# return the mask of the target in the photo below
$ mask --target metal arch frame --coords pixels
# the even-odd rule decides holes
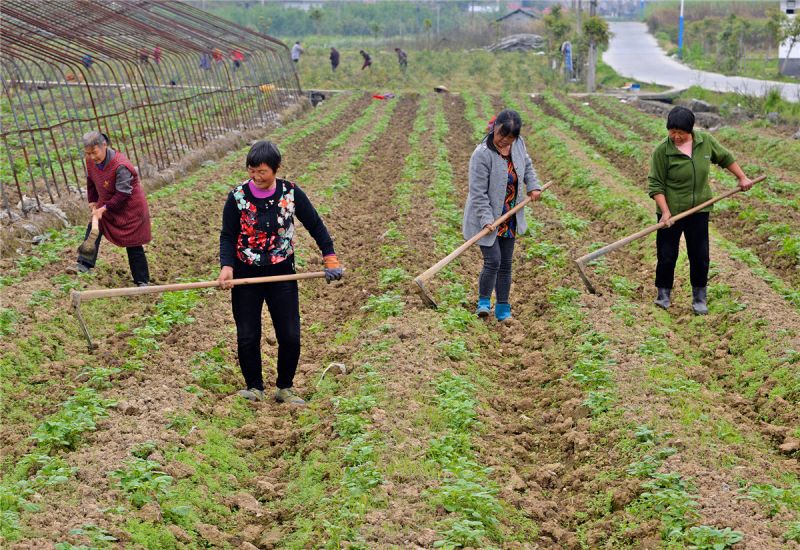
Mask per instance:
[[[162,169],[181,159],[188,151],[230,130],[258,128],[275,119],[282,108],[303,98],[299,80],[289,57],[289,49],[283,42],[224,20],[183,3],[148,0],[118,0],[109,4],[96,4],[78,0],[3,0],[0,7],[3,23],[0,34],[5,46],[0,53],[0,94],[13,108],[0,135],[13,178],[0,178],[0,208],[11,221],[14,203],[30,190],[40,209],[43,201],[54,202],[74,192],[83,195],[83,165],[77,170],[78,156],[72,151],[80,142],[80,135],[86,128],[100,128],[124,145],[140,168],[145,161]],[[245,63],[234,72],[228,58],[206,70],[196,61],[216,48],[229,52],[236,47],[245,54]],[[138,62],[138,52],[143,46],[150,51],[155,46],[161,47],[160,63],[151,62],[148,67]],[[83,66],[84,53],[93,56],[91,69]],[[27,172],[15,168],[23,157]]]

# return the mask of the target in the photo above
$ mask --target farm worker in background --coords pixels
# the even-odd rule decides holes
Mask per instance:
[[[219,64],[223,62],[224,61],[224,57],[223,53],[220,49],[216,48],[212,51],[212,57],[215,62]]]
[[[339,51],[335,48],[331,46],[330,55],[330,59],[332,70],[334,73],[339,66],[340,60],[340,55]]]
[[[231,59],[233,60],[234,70],[235,72],[239,68],[244,61],[244,56],[242,52],[238,49],[234,49],[231,53]]]
[[[139,60],[141,64],[149,63],[149,51],[146,47],[142,47],[139,52]]]
[[[396,46],[395,51],[398,57],[398,61],[401,71],[405,73],[408,63],[407,53],[398,47]]]
[[[655,200],[659,222],[664,222],[667,227],[657,230],[657,263],[655,284],[658,290],[655,304],[665,309],[670,306],[675,264],[677,260],[681,233],[685,236],[690,268],[690,278],[693,296],[692,307],[696,314],[707,314],[707,284],[709,265],[709,238],[708,227],[710,207],[674,223],[670,222],[671,217],[713,198],[708,179],[711,163],[721,166],[736,176],[743,192],[749,190],[753,184],[745,175],[731,153],[721,146],[715,138],[708,133],[693,130],[695,117],[692,111],[679,105],[670,111],[667,118],[668,137],[658,144],[652,155],[648,188],[649,196]]]
[[[370,55],[362,49],[359,53],[360,53],[364,60],[364,62],[361,68],[361,70],[363,70],[371,66],[372,63]]]
[[[487,124],[487,133],[492,133],[494,129],[494,125],[497,117],[497,115],[493,115],[490,119]]]
[[[148,263],[143,246],[151,241],[151,224],[147,202],[135,168],[124,154],[111,148],[105,135],[97,131],[91,131],[83,136],[83,145],[86,158],[87,180],[87,199],[93,215],[99,218],[100,235],[96,238],[94,252],[90,257],[79,255],[75,265],[67,269],[68,273],[74,274],[87,272],[95,266],[99,250],[100,241],[104,235],[114,245],[126,248],[128,260],[134,283],[139,286],[146,286],[150,281]],[[90,233],[92,224],[88,224],[86,238]]]
[[[160,64],[162,53],[161,47],[157,45],[154,49],[153,52],[153,59],[156,64]]]
[[[210,70],[211,66],[212,56],[210,52],[207,51],[203,53],[202,52],[200,60],[199,67],[204,70]]]
[[[82,63],[87,70],[91,69],[91,67],[93,63],[93,59],[91,55],[87,53],[82,57]]]
[[[291,58],[296,65],[299,61],[301,56],[304,51],[300,44],[297,40],[291,49]]]
[[[563,41],[561,48],[561,52],[563,56],[564,60],[564,70],[566,75],[567,81],[573,78],[572,46],[570,41]]]
[[[541,188],[524,142],[520,135],[522,121],[519,114],[512,110],[503,110],[496,117],[489,132],[472,154],[469,167],[469,189],[463,217],[463,237],[469,239],[486,227],[494,230],[478,242],[483,256],[484,264],[479,280],[477,315],[482,318],[488,317],[491,311],[491,296],[494,291],[496,296],[495,315],[499,322],[511,318],[509,298],[511,284],[512,262],[515,239],[518,234],[523,234],[527,228],[523,210],[497,227],[492,226],[494,220],[515,206],[526,192],[534,201],[540,200]]]
[[[258,141],[251,148],[245,160],[250,179],[235,187],[229,194],[223,210],[220,238],[220,258],[221,270],[218,280],[223,288],[232,288],[232,309],[236,325],[239,363],[246,383],[246,389],[240,390],[239,395],[249,400],[259,401],[264,398],[261,351],[262,307],[265,301],[269,310],[278,344],[277,375],[275,398],[279,402],[302,405],[306,402],[293,391],[293,381],[300,354],[300,320],[297,281],[235,286],[230,285],[232,279],[290,274],[295,273],[294,246],[295,216],[309,232],[322,252],[326,280],[330,282],[342,278],[342,270],[335,253],[333,242],[321,218],[305,194],[296,184],[276,177],[281,161],[281,155],[276,145],[268,141]]]

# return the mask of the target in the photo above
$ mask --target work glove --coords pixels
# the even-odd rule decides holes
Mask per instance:
[[[325,278],[327,283],[341,279],[343,274],[343,270],[336,255],[334,254],[323,257]]]

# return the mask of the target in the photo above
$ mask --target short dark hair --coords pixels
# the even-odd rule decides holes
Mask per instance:
[[[674,129],[681,130],[688,133],[692,132],[695,121],[695,114],[689,109],[682,106],[675,106],[669,113],[667,119],[666,128],[669,130]]]
[[[488,134],[486,140],[487,146],[492,150],[497,152],[493,137],[495,129],[498,129],[501,136],[511,136],[517,139],[520,134],[522,123],[519,113],[514,110],[508,109],[503,109],[496,117],[492,125],[492,129]]]
[[[519,137],[521,129],[522,121],[518,112],[510,109],[505,109],[498,114],[494,124],[494,128],[499,128],[500,136],[511,136],[515,138]]]
[[[260,140],[253,144],[247,155],[246,164],[248,168],[254,168],[264,164],[270,167],[273,171],[277,171],[281,163],[281,154],[277,146],[269,140]]]

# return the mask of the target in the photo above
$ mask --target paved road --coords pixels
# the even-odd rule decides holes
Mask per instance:
[[[679,88],[684,88],[695,85],[711,90],[740,92],[752,95],[764,95],[768,89],[775,87],[781,89],[782,96],[789,101],[800,102],[800,84],[775,82],[739,77],[731,77],[720,74],[692,69],[667,56],[659,47],[655,38],[648,32],[645,24],[638,22],[611,22],[610,29],[613,34],[608,50],[603,54],[603,61],[622,75],[646,83],[652,83]]]

